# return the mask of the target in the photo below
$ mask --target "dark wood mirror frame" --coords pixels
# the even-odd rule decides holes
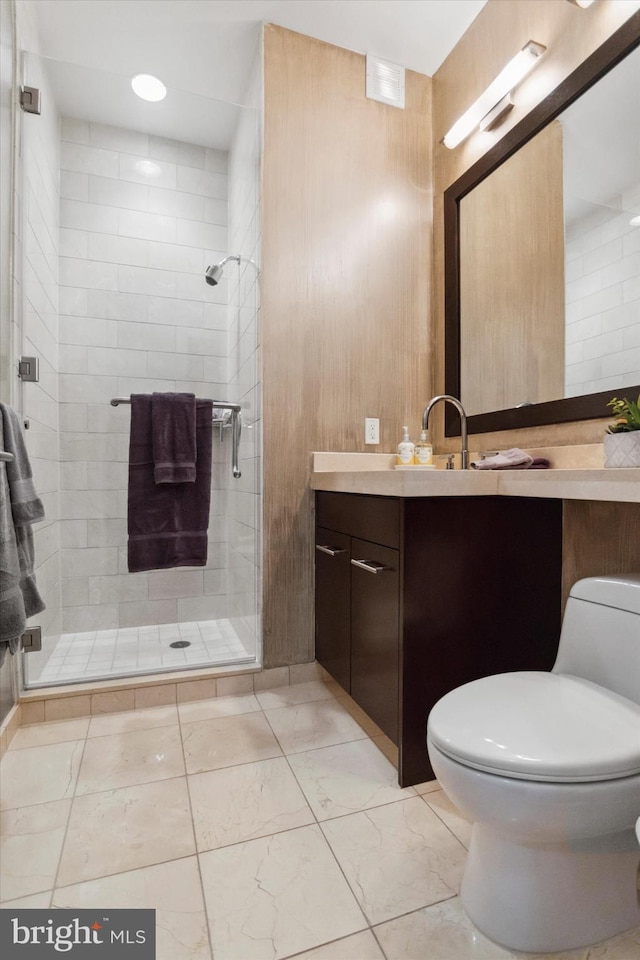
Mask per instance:
[[[445,308],[445,392],[459,398],[461,389],[460,360],[460,257],[459,206],[461,199],[615,66],[640,44],[640,12],[636,12],[627,21],[519,123],[444,192]],[[469,433],[481,433],[612,416],[607,404],[615,390],[534,404],[529,406],[489,412],[468,417]],[[445,436],[460,435],[460,421],[454,409],[448,404],[445,416]],[[640,385],[623,385],[618,390],[634,396],[640,393]]]

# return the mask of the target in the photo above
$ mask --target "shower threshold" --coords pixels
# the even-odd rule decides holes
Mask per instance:
[[[30,668],[31,656],[25,654],[25,688],[29,689],[95,681],[116,679],[202,669],[207,667],[244,666],[257,662],[255,652],[256,642],[248,623],[240,618],[167,624],[64,634],[57,638],[46,663],[37,674]]]

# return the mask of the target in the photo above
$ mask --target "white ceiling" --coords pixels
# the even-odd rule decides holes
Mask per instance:
[[[40,52],[47,57],[126,75],[147,72],[160,76],[168,86],[231,102],[242,103],[249,66],[256,46],[260,22],[270,22],[360,53],[373,54],[421,73],[432,76],[487,0],[39,0],[34,4],[40,29]]]
[[[206,147],[226,151],[230,148],[241,114],[250,108],[169,87],[167,98],[159,102],[147,102],[137,97],[132,90],[129,75],[113,73],[51,59],[38,58],[44,66],[58,112],[62,116],[118,127]],[[31,71],[27,64],[27,77]],[[47,106],[43,99],[43,110]]]

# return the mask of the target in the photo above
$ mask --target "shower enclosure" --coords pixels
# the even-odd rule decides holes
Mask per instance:
[[[39,359],[39,380],[17,382],[12,401],[28,423],[27,444],[47,519],[36,528],[36,576],[48,609],[34,621],[42,630],[42,650],[23,654],[23,680],[30,687],[260,661],[260,617],[261,427],[258,324],[260,243],[259,176],[261,145],[261,63],[257,55],[243,105],[225,103],[171,89],[162,103],[145,103],[134,95],[128,78],[25,53],[24,84],[40,89],[41,114],[22,113],[17,169],[16,261],[23,265],[16,289],[16,322],[11,332],[17,355]],[[216,400],[208,560],[205,567],[128,573],[126,552],[127,476],[130,393],[187,392]],[[205,270],[228,258],[216,283],[205,282]]]

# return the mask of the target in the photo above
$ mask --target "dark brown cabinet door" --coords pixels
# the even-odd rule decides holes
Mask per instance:
[[[399,626],[399,551],[366,541],[351,538],[351,696],[394,742],[398,743]]]
[[[315,635],[316,659],[346,691],[350,693],[350,536],[319,527],[316,531],[315,557],[316,561],[316,630]]]

